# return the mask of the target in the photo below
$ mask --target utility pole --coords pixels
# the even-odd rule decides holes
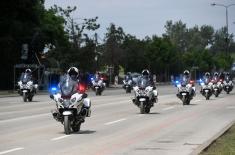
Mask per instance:
[[[229,53],[228,48],[229,50],[229,43],[228,36],[229,38],[228,27],[229,27],[228,22],[228,8],[235,5],[235,4],[226,5],[222,4],[212,3],[211,6],[220,6],[225,8],[226,10],[226,41],[225,39],[226,43],[226,52],[227,56]]]

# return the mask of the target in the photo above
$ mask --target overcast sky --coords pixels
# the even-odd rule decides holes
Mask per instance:
[[[77,6],[78,9],[76,11],[73,15],[74,18],[89,18],[97,16],[99,17],[98,22],[101,26],[101,27],[97,32],[102,39],[107,27],[112,23],[123,28],[125,33],[128,33],[134,35],[138,38],[142,39],[146,36],[151,36],[155,34],[161,36],[165,31],[164,25],[165,25],[167,20],[179,21],[180,20],[187,25],[188,28],[196,25],[200,26],[205,24],[213,26],[216,30],[226,25],[226,8],[219,6],[211,6],[210,4],[214,2],[220,4],[228,5],[231,4],[235,4],[235,0],[45,0],[46,9],[55,4],[64,8],[68,6]],[[228,8],[229,33],[235,34],[235,5]]]

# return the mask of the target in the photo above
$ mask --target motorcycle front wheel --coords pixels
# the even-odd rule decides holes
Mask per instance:
[[[146,113],[145,112],[144,102],[140,102],[140,113],[142,114]]]
[[[25,92],[23,92],[23,96],[22,94],[23,100],[25,102],[27,102],[27,96]]]
[[[208,93],[207,92],[205,96],[207,101],[208,100],[209,100],[210,97]]]
[[[70,128],[71,124],[69,118],[69,116],[64,116],[64,131],[66,135],[70,134],[71,132],[71,126]]]

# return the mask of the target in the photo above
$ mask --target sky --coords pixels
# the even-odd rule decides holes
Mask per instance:
[[[161,36],[165,31],[164,25],[166,24],[166,21],[171,20],[174,22],[181,20],[189,28],[193,27],[196,25],[200,26],[205,25],[211,25],[217,30],[226,25],[226,8],[219,6],[211,6],[210,3],[225,4],[223,5],[235,4],[235,0],[45,0],[45,7],[49,8],[55,4],[64,8],[68,6],[77,6],[77,10],[73,14],[73,18],[90,18],[98,16],[98,23],[102,26],[96,31],[101,39],[103,38],[111,22],[118,26],[122,27],[125,33],[133,35],[140,39],[142,39],[148,36],[156,35]],[[235,36],[235,5],[228,8],[229,33],[233,33]]]

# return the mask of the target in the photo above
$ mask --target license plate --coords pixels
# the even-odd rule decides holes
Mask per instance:
[[[23,90],[24,93],[29,92],[27,90]]]
[[[183,97],[184,96],[188,93],[182,93]]]
[[[205,92],[209,92],[209,90],[205,90]]]

